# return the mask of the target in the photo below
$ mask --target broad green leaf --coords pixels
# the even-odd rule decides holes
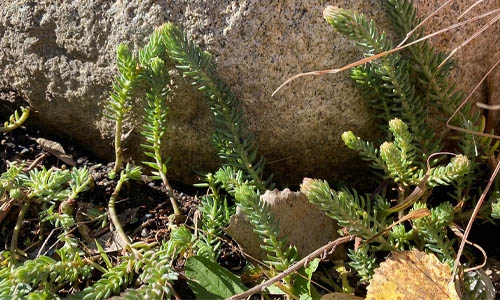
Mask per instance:
[[[196,296],[197,299],[224,299],[236,294],[243,292],[247,289],[241,282],[238,276],[235,275],[218,264],[200,256],[192,256],[187,259],[185,266],[185,274],[188,279],[188,284]]]
[[[316,258],[309,262],[309,263],[305,269],[305,273],[306,273],[309,280],[308,281],[307,286],[309,294],[310,296],[311,294],[311,281],[313,273],[315,272],[319,265],[320,259],[318,258]]]
[[[302,268],[298,271],[300,275],[295,277],[294,280],[293,288],[296,296],[299,296],[299,298],[304,300],[311,299],[319,299],[321,298],[314,286],[311,286],[311,281],[312,275],[317,268],[319,264],[319,259],[313,259],[308,265],[306,269]]]

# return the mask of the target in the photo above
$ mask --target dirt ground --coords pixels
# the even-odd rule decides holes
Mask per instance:
[[[112,167],[112,163],[99,161],[76,146],[56,138],[43,136],[38,132],[22,127],[4,135],[0,139],[1,159],[0,172],[6,172],[9,163],[25,161],[28,165],[43,156],[37,166],[44,166],[48,168],[65,168],[64,162],[49,153],[37,142],[38,137],[58,142],[76,163],[77,167],[87,166],[93,179],[90,189],[82,193],[77,200],[77,207],[74,217],[81,226],[73,234],[80,239],[83,248],[88,247],[93,240],[97,239],[111,255],[120,255],[118,246],[114,244],[109,223],[102,227],[102,220],[107,218],[105,208],[116,184],[116,180],[111,180],[108,175]],[[147,176],[143,176],[141,181],[129,181],[121,191],[117,206],[117,212],[124,228],[133,241],[161,242],[169,238],[169,217],[173,212],[167,193],[159,181],[150,181]],[[38,254],[52,255],[57,243],[57,232],[46,223],[39,224],[38,214],[40,207],[33,206],[29,211],[22,226],[19,241],[19,248],[27,253],[29,258],[35,258]],[[479,222],[473,229],[470,240],[482,246],[488,255],[488,259],[485,269],[497,291],[500,291],[500,239],[496,238],[498,231],[498,225]],[[198,204],[198,196],[206,193],[206,189],[202,189],[174,184],[175,196],[186,219],[185,225],[195,230],[195,219]],[[245,263],[244,255],[240,252],[234,242],[229,242],[224,247],[219,263],[231,270],[241,270]],[[7,250],[11,235],[18,215],[19,207],[13,206],[4,219],[0,231],[0,241],[3,241],[3,248]],[[183,296],[189,298],[193,297],[184,280],[176,282],[176,291],[179,290]]]

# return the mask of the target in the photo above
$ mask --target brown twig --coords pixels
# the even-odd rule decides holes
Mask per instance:
[[[470,11],[476,6],[482,2],[484,1],[482,0],[478,0],[467,9],[457,18],[459,20],[460,19],[466,14]]]
[[[453,270],[452,275],[450,280],[452,281],[456,274],[458,266],[460,263],[460,258],[462,253],[473,223],[481,207],[490,188],[500,169],[500,162],[498,162],[490,179],[479,200],[476,205],[470,218],[465,231],[458,251]],[[500,136],[488,133],[478,132],[468,129],[456,126],[450,124],[451,121],[469,100],[475,92],[481,85],[487,77],[500,63],[500,58],[497,61],[476,85],[466,98],[462,102],[452,115],[446,122],[446,126],[451,129],[475,135],[496,139],[500,139]]]
[[[477,37],[483,32],[494,24],[499,18],[500,20],[500,14],[497,14],[488,22],[478,30],[471,35],[468,39],[459,45],[454,49],[451,52],[440,64],[438,67],[438,69],[442,67],[456,52],[465,46]]]
[[[467,272],[476,270],[480,269],[486,265],[487,259],[487,255],[484,249],[480,246],[467,240],[465,242],[479,250],[482,253],[483,257],[483,262],[479,265],[472,267],[464,269],[464,272]],[[457,224],[453,223],[449,226],[449,227],[456,236],[459,237],[462,241],[464,238],[464,236]]]
[[[431,38],[432,37],[451,30],[480,19],[492,14],[500,12],[500,9],[496,9],[483,14],[452,25],[443,29],[430,34],[423,37],[412,42],[372,56],[362,59],[337,69],[330,69],[315,71],[308,72],[295,75],[289,78],[282,84],[272,93],[271,97],[275,95],[279,90],[290,82],[297,78],[305,76],[312,76],[328,74],[333,74],[344,71],[363,64],[367,63],[384,56],[401,50],[408,47]]]
[[[462,102],[449,119],[447,120],[446,125],[448,128],[459,131],[471,134],[478,135],[495,139],[500,139],[500,136],[495,135],[493,134],[485,133],[481,133],[468,129],[461,127],[455,126],[450,124],[451,121],[465,105],[476,91],[481,85],[488,76],[500,63],[500,57],[497,61],[483,77],[476,85],[466,98]]]
[[[473,223],[481,207],[490,188],[500,169],[500,161],[496,167],[488,183],[476,205],[474,209],[465,231],[456,257],[452,274],[451,279],[452,280],[454,279],[458,266],[460,263],[460,258],[462,253]],[[500,139],[500,138],[500,137],[496,137]]]
[[[438,12],[452,1],[453,0],[448,0],[430,14],[425,18],[409,32],[406,35],[406,36],[400,44],[398,44],[398,47],[401,47],[417,29],[421,27],[425,23],[433,16],[438,13]]]
[[[347,236],[338,238],[319,248],[284,271],[279,274],[256,286],[242,293],[227,298],[227,300],[231,300],[242,299],[246,298],[256,293],[263,291],[267,287],[280,280],[292,273],[295,272],[304,266],[312,259],[320,256],[324,253],[333,251],[336,247],[342,244],[353,240],[355,236]]]

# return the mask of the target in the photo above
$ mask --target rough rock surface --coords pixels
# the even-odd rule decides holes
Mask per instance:
[[[261,200],[268,203],[271,211],[279,224],[280,234],[280,238],[286,237],[289,244],[296,246],[300,257],[304,257],[325,244],[336,239],[339,236],[337,232],[338,227],[335,221],[323,213],[318,207],[313,205],[307,200],[307,196],[300,192],[291,192],[288,188],[282,191],[276,190],[268,191],[261,196]],[[225,230],[238,244],[246,254],[261,260],[266,260],[266,252],[262,249],[260,239],[253,231],[254,227],[244,216],[238,208],[237,213],[231,217],[230,224]],[[341,251],[337,251],[335,255],[338,257],[346,254]]]
[[[339,1],[292,0],[288,1],[229,0],[125,1],[62,1],[0,0],[0,97],[9,100],[20,94],[35,110],[28,125],[39,127],[42,131],[68,139],[107,160],[113,160],[112,141],[113,125],[101,117],[103,106],[107,99],[115,71],[115,50],[118,43],[125,42],[136,50],[143,45],[154,28],[167,21],[172,21],[184,28],[203,48],[211,52],[218,66],[218,71],[241,99],[260,147],[268,162],[267,171],[275,173],[275,178],[284,185],[295,185],[305,176],[331,180],[340,178],[349,181],[366,171],[356,154],[346,148],[339,137],[346,129],[366,138],[376,137],[378,133],[370,111],[360,99],[346,73],[298,79],[271,98],[271,92],[287,78],[300,72],[341,66],[360,58],[360,52],[345,39],[334,32],[323,20],[322,11],[327,4],[358,10],[375,19],[381,28],[390,29],[380,0]],[[172,180],[187,183],[196,181],[195,171],[211,171],[217,167],[217,159],[210,142],[211,116],[204,98],[179,77],[175,77],[175,94],[170,99],[169,131],[165,150],[172,159],[169,166],[169,175]],[[453,74],[460,86],[468,92],[491,64],[497,52],[498,24],[470,45],[458,52],[458,70]],[[126,128],[133,129],[125,144],[127,154],[137,161],[141,161],[140,136],[142,103],[138,103]],[[433,30],[452,24],[468,4],[456,0],[449,8],[432,19],[428,29]],[[446,33],[433,42],[444,50],[451,50],[472,33],[478,25]],[[423,17],[439,6],[436,0],[417,1]],[[478,10],[484,11],[499,6],[499,0],[482,3]]]

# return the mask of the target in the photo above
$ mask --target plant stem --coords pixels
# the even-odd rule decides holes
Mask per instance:
[[[17,260],[17,249],[18,239],[19,235],[25,215],[31,203],[31,199],[27,198],[24,202],[24,203],[19,213],[13,232],[10,246],[11,258],[13,261]]]
[[[173,189],[169,183],[165,173],[160,169],[159,173],[163,183],[164,184],[167,191],[168,196],[170,200],[174,211],[174,215],[176,216],[180,216],[183,214],[180,210],[176,200],[174,196],[174,192]],[[162,164],[160,162],[159,165],[161,169]]]
[[[122,125],[123,115],[119,115],[116,119],[115,138],[115,163],[113,171],[116,175],[117,174],[121,171],[122,159],[121,141],[122,131]]]
[[[126,179],[126,175],[122,173],[119,180],[110,198],[108,205],[108,212],[112,222],[119,236],[124,244],[125,244],[124,249],[129,250],[133,254],[137,256],[137,253],[132,246],[129,238],[124,231],[122,226],[116,213],[115,204],[122,186]]]

